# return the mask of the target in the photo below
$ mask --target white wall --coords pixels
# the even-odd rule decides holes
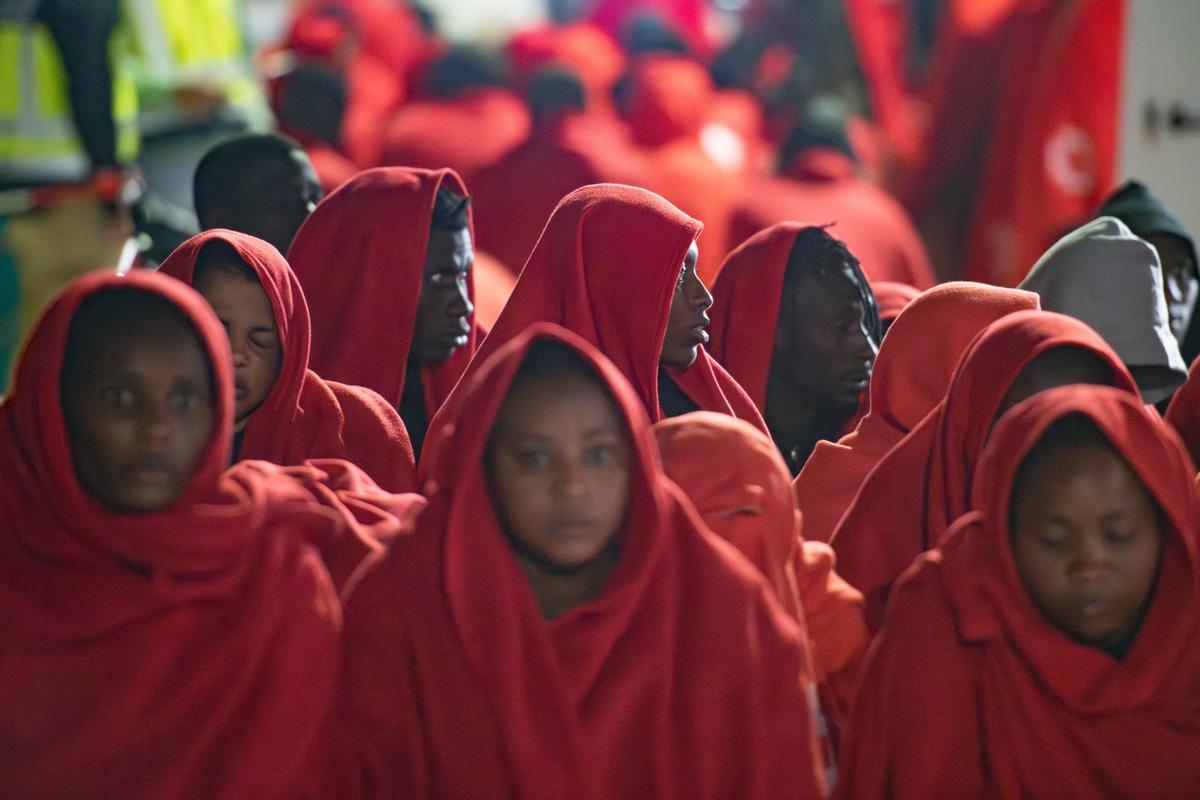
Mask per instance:
[[[1136,178],[1144,182],[1183,222],[1195,236],[1200,237],[1200,129],[1185,133],[1166,131],[1165,120],[1167,109],[1174,103],[1180,103],[1193,114],[1200,115],[1200,0],[1126,0],[1125,61],[1119,165],[1120,179]],[[1149,100],[1156,103],[1164,120],[1155,135],[1148,134],[1144,121],[1145,105]]]

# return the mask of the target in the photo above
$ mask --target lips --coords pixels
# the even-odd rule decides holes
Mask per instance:
[[[707,344],[710,340],[710,336],[707,329],[710,324],[710,320],[705,316],[689,328],[689,332],[692,339],[698,344]]]
[[[468,341],[470,329],[469,323],[465,317],[459,317],[455,324],[451,325],[447,329],[438,339],[449,347],[456,347],[465,345]]]
[[[581,520],[568,520],[555,523],[551,527],[551,532],[555,539],[561,540],[568,539],[579,539],[590,538],[595,535],[597,522],[591,520],[579,519]]]
[[[850,388],[855,388],[860,390],[866,387],[869,383],[871,373],[868,371],[859,371],[842,375],[841,383]]]
[[[151,456],[137,461],[130,465],[126,472],[131,479],[138,483],[159,485],[172,483],[177,478],[177,469],[171,461],[163,457]]]

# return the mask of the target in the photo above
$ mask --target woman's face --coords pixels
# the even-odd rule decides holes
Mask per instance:
[[[1152,496],[1126,462],[1112,448],[1090,442],[1051,449],[1023,469],[1021,479],[1014,485],[1010,524],[1013,553],[1020,576],[1035,605],[1051,623],[1080,643],[1101,647],[1121,641],[1136,626],[1156,579],[1163,539],[1162,517]]]
[[[696,262],[698,255],[698,245],[693,241],[682,264],[678,282],[673,295],[661,353],[661,364],[678,369],[686,369],[696,360],[699,347],[709,341],[708,328],[710,321],[706,312],[713,305],[713,299],[696,272]]]
[[[90,345],[89,357],[75,375],[64,375],[63,408],[79,485],[104,506],[116,512],[152,512],[165,510],[178,500],[193,473],[212,429],[214,408],[207,358],[194,334],[178,325],[145,330],[144,335],[103,337]]]
[[[493,431],[488,461],[489,483],[501,525],[514,544],[554,570],[566,572],[584,568],[603,551],[623,527],[629,497],[631,442],[612,398],[597,381],[572,371],[536,378],[513,389],[503,404]]]

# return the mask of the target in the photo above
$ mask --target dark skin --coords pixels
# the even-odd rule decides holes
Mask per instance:
[[[450,358],[456,349],[467,344],[474,307],[468,295],[467,280],[474,261],[473,247],[469,230],[464,227],[456,230],[432,230],[427,247],[423,281],[418,306],[413,338],[408,357],[410,362],[423,363],[441,363]]]
[[[198,209],[205,228],[226,228],[250,234],[269,242],[285,255],[297,231],[323,197],[324,193],[313,166],[303,150],[294,149],[289,152],[286,160],[276,157],[263,164],[247,165],[256,177],[251,188],[245,189],[243,195],[231,197],[225,208]]]
[[[680,371],[690,367],[698,356],[699,347],[709,341],[708,327],[710,322],[706,311],[713,305],[713,298],[699,277],[695,269],[698,256],[698,244],[693,242],[686,254],[673,295],[661,352],[660,364]]]
[[[618,540],[627,512],[631,471],[631,443],[611,396],[594,380],[570,371],[535,379],[511,390],[494,425],[487,466],[489,485],[499,521],[536,596],[544,618],[552,619],[598,596],[618,561]]]
[[[205,269],[196,280],[193,287],[207,300],[224,327],[229,338],[233,358],[236,409],[235,430],[243,429],[250,416],[267,397],[278,375],[282,359],[282,347],[270,300],[259,283],[236,274],[216,269]]]
[[[1111,367],[1098,355],[1090,351],[1075,347],[1057,347],[1043,352],[1027,364],[1018,375],[1002,399],[994,419],[998,420],[1007,410],[1037,393],[1061,386],[1076,384],[1113,385],[1113,373]]]
[[[1200,294],[1200,278],[1190,250],[1182,239],[1170,234],[1153,234],[1143,237],[1157,250],[1161,263],[1171,331],[1177,340],[1182,343],[1194,313],[1197,299]]]
[[[869,330],[869,316],[856,286],[853,274],[848,267],[837,271],[806,272],[794,285],[785,287],[786,296],[782,299],[767,390],[765,422],[793,474],[797,474],[820,439],[836,440],[859,406],[861,395],[868,385],[878,347]]]
[[[1014,558],[1022,580],[1034,603],[1051,624],[1079,643],[1104,649],[1132,639],[1156,583],[1164,536],[1162,516],[1149,491],[1123,459],[1109,447],[1091,442],[1053,449],[1025,468],[1020,482],[1014,485],[1010,529]]]
[[[64,375],[64,411],[77,477],[84,490],[112,512],[145,513],[166,510],[179,499],[211,434],[214,407],[207,359],[195,335],[183,323],[163,322],[158,324],[105,331],[86,345],[91,349],[77,374]]]

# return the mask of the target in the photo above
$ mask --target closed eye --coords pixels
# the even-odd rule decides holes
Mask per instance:
[[[266,349],[273,347],[277,344],[278,339],[278,335],[275,330],[267,328],[257,328],[251,332],[249,338],[252,344],[259,348]]]

